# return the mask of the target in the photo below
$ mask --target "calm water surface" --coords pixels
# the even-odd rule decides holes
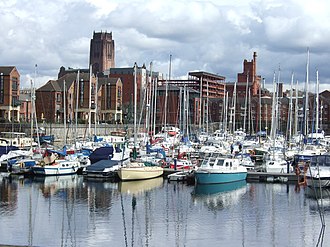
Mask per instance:
[[[249,183],[243,182],[225,185],[199,186],[191,186],[181,183],[170,183],[160,178],[145,181],[116,183],[107,182],[87,181],[79,175],[52,177],[32,179],[10,179],[0,177],[0,244],[36,246],[170,246],[325,246],[330,243],[330,232],[326,229],[319,239],[322,224],[316,201],[310,190],[295,191],[295,185],[263,183]],[[330,221],[330,196],[323,200],[325,225]],[[328,197],[327,190],[322,195]]]

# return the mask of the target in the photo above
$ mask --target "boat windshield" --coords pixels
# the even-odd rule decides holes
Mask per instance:
[[[312,156],[310,161],[310,165],[313,167],[314,166],[323,166],[330,167],[330,155],[315,155],[317,156]]]
[[[223,166],[224,162],[224,160],[222,159],[218,159],[217,164],[215,165],[219,166]]]

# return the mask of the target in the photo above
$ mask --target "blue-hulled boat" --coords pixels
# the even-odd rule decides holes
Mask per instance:
[[[220,157],[211,157],[205,158],[202,163],[201,166],[196,169],[195,174],[195,182],[198,184],[208,184],[227,183],[244,180],[246,180],[247,175],[247,171],[246,167],[242,166],[240,160],[235,158],[218,156]]]

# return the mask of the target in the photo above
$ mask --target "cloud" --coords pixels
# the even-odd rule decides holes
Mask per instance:
[[[330,76],[327,66],[330,49],[326,41],[330,39],[330,17],[327,12],[330,6],[326,0],[309,1],[305,0],[262,0],[240,1],[210,0],[206,1],[188,0],[63,0],[46,1],[38,0],[21,0],[0,2],[0,33],[0,65],[16,65],[22,76],[22,84],[28,86],[34,72],[34,65],[38,64],[39,86],[45,83],[48,78],[56,79],[60,66],[83,68],[88,67],[90,41],[94,31],[112,31],[115,42],[117,67],[133,66],[134,62],[148,65],[153,60],[153,69],[168,75],[169,58],[172,54],[172,77],[179,78],[185,77],[190,70],[202,70],[225,76],[229,82],[236,80],[237,73],[241,72],[244,59],[251,60],[254,50],[258,55],[258,74],[271,83],[274,71],[281,67],[281,79],[289,86],[292,70],[297,80],[304,81],[306,72],[307,48],[311,49],[310,60],[311,80],[315,80],[315,69],[319,68],[321,88],[327,88]]]

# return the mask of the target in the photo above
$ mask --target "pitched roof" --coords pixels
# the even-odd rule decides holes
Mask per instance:
[[[64,81],[65,80],[66,85],[66,89],[70,88],[73,83],[75,83],[75,82],[77,78],[77,73],[75,72],[71,72],[73,73],[68,73],[58,79],[57,81],[61,91],[63,91]],[[89,81],[90,80],[90,76],[89,73],[80,72],[79,75],[79,80]]]
[[[36,90],[36,91],[43,92],[61,92],[61,89],[56,80],[49,80],[48,82]]]
[[[38,87],[37,91],[42,92],[63,92],[64,83],[64,79],[66,83],[66,89],[68,89],[76,81],[77,77],[77,73],[69,73],[67,74],[66,74],[57,80],[50,80],[45,84],[39,88]],[[79,76],[79,80],[89,81],[89,73],[80,73]]]
[[[15,69],[15,66],[0,66],[0,73],[3,73],[5,75],[9,75],[12,71],[13,70]]]
[[[102,78],[98,78],[98,84],[99,86],[110,83],[111,84],[116,84],[118,80],[122,80],[119,78],[115,78],[101,77]]]

